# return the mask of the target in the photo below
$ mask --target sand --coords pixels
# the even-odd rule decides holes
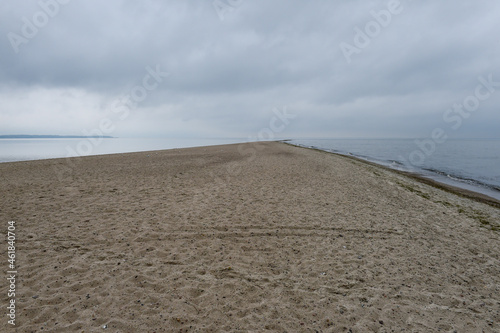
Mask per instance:
[[[0,331],[35,332],[442,332],[500,332],[500,209],[450,193],[381,167],[337,155],[271,142],[160,151],[0,164],[0,221],[6,234],[8,221],[16,220],[16,325],[14,330],[3,314]],[[0,292],[4,314],[8,304],[7,251],[4,244]]]

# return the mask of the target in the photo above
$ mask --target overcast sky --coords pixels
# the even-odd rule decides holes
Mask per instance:
[[[500,137],[500,2],[496,0],[389,1],[367,0],[215,0],[142,1],[122,0],[43,0],[39,1],[1,1],[0,9],[0,134],[80,134],[105,128],[112,136],[243,137],[254,136],[267,128],[275,132],[276,137],[428,137],[434,129],[441,128],[452,137]],[[467,104],[465,109],[453,108],[454,104]]]

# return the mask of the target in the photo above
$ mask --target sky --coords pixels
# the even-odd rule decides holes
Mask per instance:
[[[341,0],[180,0],[176,1],[146,0],[142,1],[122,0],[28,0],[24,1],[2,1],[0,5],[0,134],[110,135],[120,137],[188,137],[241,138],[261,136],[272,138],[326,137],[331,138],[404,138],[431,137],[437,130],[458,138],[500,138],[500,2],[496,0],[412,0]]]

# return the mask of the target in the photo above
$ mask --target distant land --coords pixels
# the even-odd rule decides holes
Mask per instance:
[[[56,139],[77,138],[113,138],[115,137],[109,136],[75,136],[49,135],[0,135],[0,139]]]

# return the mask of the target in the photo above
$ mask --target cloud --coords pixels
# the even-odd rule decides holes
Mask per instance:
[[[341,43],[355,45],[356,33],[376,21],[374,14],[387,11],[390,1],[239,1],[232,10],[224,12],[223,21],[210,0],[167,2],[156,0],[137,2],[114,0],[103,2],[93,1],[41,0],[37,2],[5,2],[1,4],[0,77],[0,133],[78,134],[112,114],[113,103],[142,84],[148,68],[158,67],[171,74],[130,110],[130,117],[116,122],[115,136],[252,136],[270,121],[273,107],[287,106],[298,116],[282,135],[290,137],[317,136],[361,136],[365,137],[424,136],[442,121],[442,113],[449,107],[474,92],[478,77],[491,74],[500,82],[497,60],[500,54],[500,43],[495,38],[500,32],[500,4],[492,0],[473,3],[464,0],[430,1],[399,1],[400,14],[392,15],[387,26],[379,25],[380,30],[360,52],[353,54],[349,64],[340,48]],[[491,123],[497,119],[500,91],[483,103],[468,125],[456,132],[457,136],[498,136],[498,129]],[[13,33],[26,40],[16,47],[12,47]],[[23,33],[31,23],[37,32],[28,38]],[[48,21],[42,25],[44,12]]]

